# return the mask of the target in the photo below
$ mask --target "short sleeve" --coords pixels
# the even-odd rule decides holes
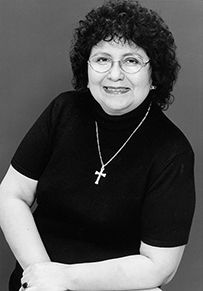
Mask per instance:
[[[185,153],[178,154],[165,165],[151,186],[145,198],[144,205],[142,210],[141,225],[141,237],[142,241],[153,246],[166,247],[173,247],[186,244],[188,240],[194,212],[195,204],[194,172],[194,155],[192,150]]]
[[[17,171],[26,176],[33,179],[38,180],[43,171],[47,164],[49,159],[50,149],[50,140],[52,125],[54,118],[54,100],[49,105],[43,112],[25,136],[18,147],[11,161],[11,164]]]

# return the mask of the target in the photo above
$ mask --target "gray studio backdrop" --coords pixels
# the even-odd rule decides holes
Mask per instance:
[[[49,102],[62,91],[71,90],[71,73],[69,59],[69,48],[73,29],[78,21],[94,6],[101,4],[103,0],[0,0],[0,127],[0,180],[4,176],[16,147],[30,126]],[[196,176],[197,206],[190,239],[183,260],[176,276],[173,280],[164,290],[173,291],[202,291],[202,202],[201,198],[202,194],[201,184],[202,176],[202,126],[202,53],[202,23],[202,0],[141,0],[141,3],[158,11],[166,21],[174,34],[178,48],[178,53],[182,68],[179,79],[174,91],[176,98],[175,102],[166,114],[184,131],[193,146],[196,156],[196,163],[195,170]],[[9,275],[14,265],[14,259],[0,230],[0,290],[7,291],[7,284]]]

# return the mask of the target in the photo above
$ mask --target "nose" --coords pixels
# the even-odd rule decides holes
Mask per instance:
[[[123,80],[125,76],[124,77],[124,72],[122,70],[120,66],[119,61],[114,61],[110,70],[108,73],[108,78],[113,81],[115,82],[118,81]]]

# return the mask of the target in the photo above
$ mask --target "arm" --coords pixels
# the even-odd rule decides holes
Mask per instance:
[[[35,224],[30,208],[34,201],[35,197],[35,192],[37,184],[37,181],[26,177],[17,172],[11,165],[0,187],[0,224],[6,239],[10,247],[21,266],[24,269],[31,265],[36,263],[50,261],[40,237]]]
[[[98,262],[68,265],[55,263],[42,263],[31,266],[24,271],[22,282],[30,282],[29,285],[37,287],[44,291],[76,290],[141,290],[158,291],[157,286],[168,283],[174,275],[180,262],[184,250],[184,246],[171,248],[160,248],[141,243],[140,255],[135,255]]]
[[[123,290],[153,288],[167,283],[171,280],[175,273],[181,260],[184,249],[184,246],[172,248],[160,248],[141,243],[140,255],[131,256],[95,263],[83,264],[74,266],[72,271],[73,275],[71,282],[73,290],[80,290],[83,286],[83,290]]]

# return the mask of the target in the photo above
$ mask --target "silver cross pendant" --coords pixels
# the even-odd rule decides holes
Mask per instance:
[[[103,173],[104,169],[105,169],[103,165],[98,173],[98,171],[95,171],[95,175],[98,175],[97,180],[96,178],[95,184],[97,184],[98,186],[101,177],[106,177],[106,173]]]

